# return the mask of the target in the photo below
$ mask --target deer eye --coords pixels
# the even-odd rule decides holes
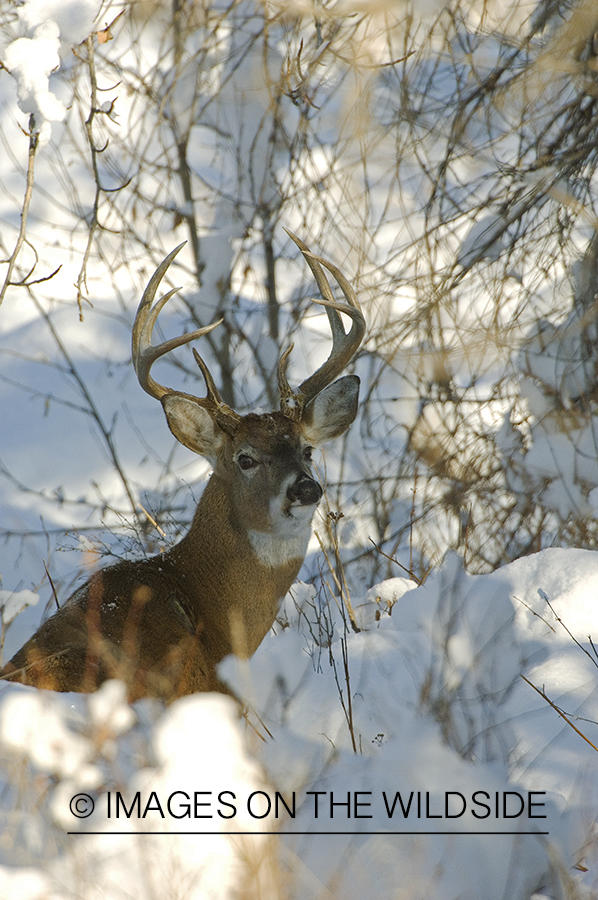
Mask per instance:
[[[247,470],[252,468],[257,465],[257,461],[253,459],[253,458],[246,454],[240,454],[237,459],[238,464],[242,470]]]
[[[310,446],[306,446],[303,450],[303,456],[305,460],[309,461],[313,460],[312,459],[313,448]]]

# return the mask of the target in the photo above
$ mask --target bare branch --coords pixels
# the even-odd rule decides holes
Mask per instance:
[[[19,234],[12,254],[8,262],[8,268],[3,285],[0,291],[0,306],[3,301],[9,286],[13,284],[12,277],[20,251],[26,238],[27,221],[34,183],[34,164],[39,142],[39,133],[36,129],[35,119],[32,113],[29,120],[29,144],[28,163],[26,181],[26,188],[21,213],[21,222]]]

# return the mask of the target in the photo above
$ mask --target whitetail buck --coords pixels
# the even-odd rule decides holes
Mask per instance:
[[[251,657],[274,622],[280,602],[295,579],[304,560],[311,531],[311,520],[323,492],[310,467],[312,448],[343,434],[356,417],[360,379],[351,374],[335,380],[356,353],[365,332],[365,321],[352,288],[337,267],[311,254],[305,244],[290,232],[315,277],[330,322],[333,344],[329,359],[294,392],[287,381],[286,368],[291,346],[281,357],[278,368],[281,411],[240,416],[223,402],[203,359],[193,351],[207,388],[203,399],[164,387],[150,376],[151,365],[164,354],[211,331],[219,322],[154,346],[150,342],[157,317],[174,290],[152,305],[161,281],[180,248],[176,248],[158,267],[144,292],[132,330],[133,362],[142,389],[161,401],[171,431],[182,444],[211,461],[214,471],[201,497],[187,536],[164,554],[137,561],[124,561],[94,573],[14,656],[1,672],[4,679],[61,691],[92,691],[106,678],[119,677],[127,683],[130,700],[149,695],[170,698],[197,691],[223,690],[214,667],[229,653]],[[329,270],[341,288],[347,303],[335,302],[322,266]],[[339,311],[351,318],[351,330],[346,334]]]

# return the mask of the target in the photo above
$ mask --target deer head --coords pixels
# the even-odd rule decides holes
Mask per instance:
[[[151,377],[150,370],[156,360],[173,349],[207,334],[218,326],[218,322],[154,346],[152,342],[152,332],[159,313],[177,289],[172,290],[153,305],[160,282],[183,244],[171,252],[157,269],[143,295],[133,329],[133,361],[140,384],[147,393],[161,401],[169,427],[177,440],[212,463],[215,476],[228,484],[239,522],[250,520],[248,531],[257,546],[259,539],[255,535],[270,533],[291,538],[296,533],[303,534],[323,491],[313,477],[310,464],[312,449],[344,433],[356,416],[360,380],[354,375],[339,376],[356,352],[364,336],[365,322],[354,292],[347,280],[334,265],[312,254],[299,237],[287,232],[300,249],[316,280],[322,298],[313,301],[326,309],[332,333],[333,345],[328,359],[294,391],[288,383],[286,371],[292,344],[282,355],[277,369],[281,403],[281,410],[266,414],[241,416],[224,403],[205,362],[194,348],[193,353],[205,383],[206,395],[199,397],[162,386]],[[335,277],[345,297],[345,303],[335,301],[323,267]],[[351,330],[345,332],[340,312],[351,318]]]

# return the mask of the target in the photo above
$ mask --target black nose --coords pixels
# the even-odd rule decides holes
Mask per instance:
[[[318,483],[307,474],[303,474],[287,489],[287,498],[292,502],[299,501],[301,505],[311,505],[317,503],[320,499],[322,495],[322,489]]]

